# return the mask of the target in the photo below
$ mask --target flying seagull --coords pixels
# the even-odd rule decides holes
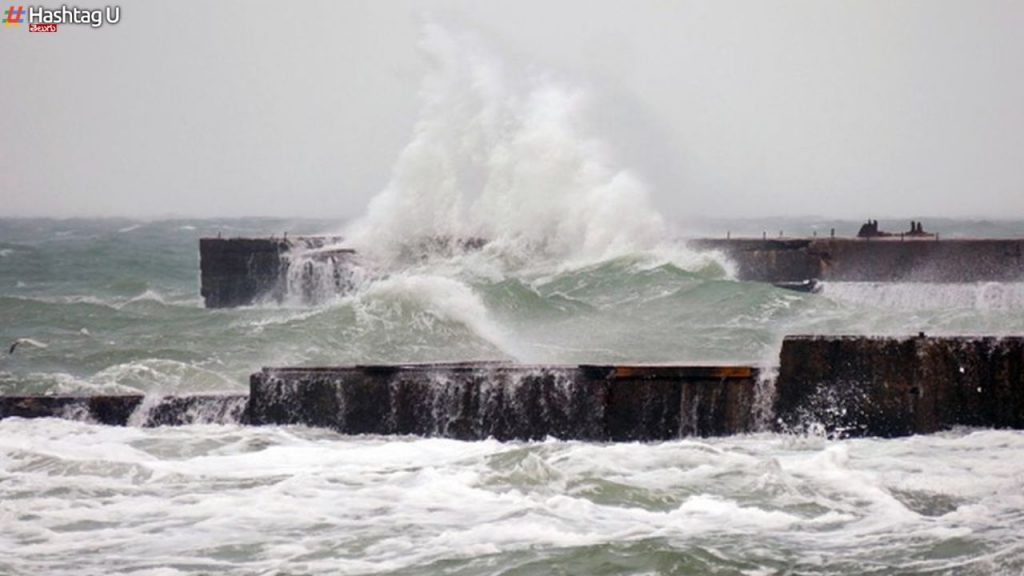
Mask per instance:
[[[44,349],[48,347],[48,345],[44,343],[28,338],[18,338],[10,345],[9,350],[9,354],[13,354],[16,348],[20,345],[25,345]]]

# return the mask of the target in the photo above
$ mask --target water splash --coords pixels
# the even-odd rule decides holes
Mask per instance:
[[[398,259],[405,246],[428,245],[438,239],[488,239],[486,250],[514,268],[541,260],[598,261],[628,253],[655,248],[667,239],[665,220],[652,208],[645,185],[632,173],[615,165],[608,146],[587,131],[588,97],[583,90],[568,86],[542,74],[523,79],[510,73],[505,65],[471,37],[451,34],[437,25],[426,25],[420,46],[432,65],[421,92],[422,110],[411,141],[401,153],[388,186],[372,201],[365,216],[350,227],[347,237],[360,251],[387,260]]]

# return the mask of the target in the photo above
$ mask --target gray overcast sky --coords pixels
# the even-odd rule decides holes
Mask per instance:
[[[362,212],[369,198],[383,188],[418,116],[417,93],[427,65],[417,48],[424,17],[456,32],[472,33],[494,53],[523,70],[541,70],[586,90],[593,101],[591,135],[607,140],[617,161],[647,183],[658,208],[671,217],[692,215],[957,216],[1024,217],[1024,2],[979,0],[703,1],[548,1],[378,2],[123,2],[121,23],[95,30],[64,25],[56,34],[29,33],[24,26],[0,30],[0,112],[0,216],[353,216]]]

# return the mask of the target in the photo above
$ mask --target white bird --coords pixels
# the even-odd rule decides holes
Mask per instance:
[[[20,345],[25,345],[43,349],[48,348],[48,344],[43,343],[29,338],[18,338],[10,345],[9,350],[9,354],[13,354],[16,348]]]

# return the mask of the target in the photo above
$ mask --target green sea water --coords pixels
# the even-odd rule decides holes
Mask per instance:
[[[234,309],[205,310],[199,296],[198,239],[203,236],[262,236],[336,231],[337,221],[248,220],[0,220],[0,343],[28,337],[48,347],[25,347],[0,362],[0,388],[7,393],[47,393],[136,389],[166,393],[242,389],[249,374],[263,366],[488,359],[534,362],[742,362],[772,365],[783,335],[795,333],[904,334],[1017,333],[1024,329],[1024,291],[1021,284],[916,285],[912,284],[829,284],[821,294],[803,294],[730,278],[728,261],[677,250],[644,251],[574,266],[497,266],[483,254],[418,261],[365,280],[353,293],[329,295],[314,307],[293,300]],[[939,225],[948,236],[989,232],[1024,235],[1024,223],[943,222]],[[796,234],[835,227],[838,223],[795,220],[782,223]],[[712,228],[757,229],[759,222],[743,221],[708,225]],[[856,223],[839,223],[840,230],[855,230]]]
[[[108,428],[80,421],[12,419],[0,423],[0,574],[398,574],[507,575],[546,574],[930,574],[1015,575],[1024,572],[1024,435],[1015,431],[956,430],[923,437],[851,440],[769,434],[645,444],[599,444],[550,440],[530,443],[393,437],[347,437],[311,428],[196,425],[176,428]],[[682,240],[601,260],[535,263],[493,252],[432,255],[374,269],[350,294],[328,294],[314,306],[291,299],[236,309],[206,310],[199,297],[198,237],[336,232],[337,222],[265,220],[0,220],[0,342],[29,338],[46,347],[24,344],[0,360],[0,394],[143,392],[151,394],[245,390],[249,374],[262,366],[485,359],[531,362],[774,362],[783,336],[790,333],[931,334],[1019,334],[1024,332],[1024,291],[1021,284],[826,284],[821,294],[803,294],[731,279],[729,261],[690,251]],[[1024,235],[1024,223],[935,222],[942,235]],[[680,228],[677,235],[758,234],[765,221],[725,221]],[[786,234],[803,235],[835,227],[850,235],[858,223],[785,220]]]

